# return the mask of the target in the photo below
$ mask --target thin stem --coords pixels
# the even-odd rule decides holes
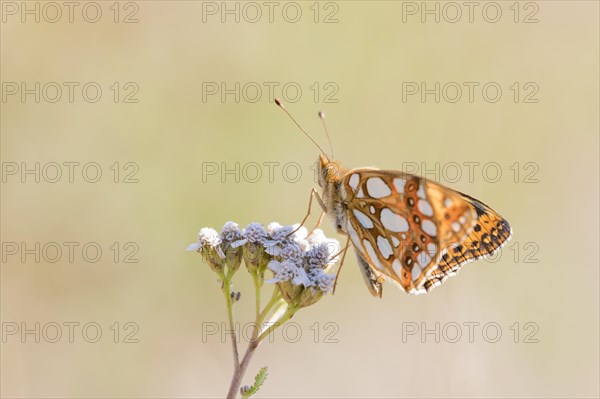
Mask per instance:
[[[233,309],[233,304],[231,294],[231,276],[226,276],[223,281],[223,292],[225,297],[227,309],[228,316],[229,330],[231,331],[232,337],[231,336],[234,362],[234,370],[237,370],[239,366],[239,357],[237,345],[237,339],[234,326]]]
[[[262,333],[258,336],[257,341],[259,342],[261,341],[273,331],[292,317],[298,309],[294,307],[290,307],[279,320],[270,326]]]
[[[252,274],[253,282],[254,282],[255,296],[255,316],[257,321],[260,315],[260,304],[261,300],[260,283],[259,278],[257,274]]]
[[[242,379],[249,365],[251,359],[255,351],[258,347],[260,342],[255,340],[252,340],[249,345],[247,350],[242,360],[238,367],[236,367],[230,386],[227,396],[227,399],[235,399],[236,395],[239,391]]]
[[[260,326],[269,313],[273,307],[282,297],[281,298],[281,293],[277,285],[274,289],[273,293],[271,298],[259,316],[256,321],[256,326],[257,328],[256,335],[253,335],[254,339],[258,334],[258,330],[260,329]]]
[[[227,396],[227,399],[235,399],[236,395],[240,388],[241,381],[249,365],[251,359],[262,340],[278,327],[283,324],[293,316],[297,310],[297,308],[289,308],[280,320],[279,320],[271,326],[256,338],[253,337],[247,349],[241,362],[235,369]],[[274,295],[269,303],[273,302],[274,303],[281,299]],[[257,331],[258,325],[257,323],[255,327],[255,332]],[[264,309],[262,315],[267,314]]]

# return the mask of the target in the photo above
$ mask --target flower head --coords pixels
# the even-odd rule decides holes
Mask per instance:
[[[274,260],[269,263],[268,268],[275,273],[272,280],[267,280],[267,282],[285,282],[289,281],[293,283],[293,285],[302,285],[306,287],[313,285],[304,269],[296,265],[293,261],[287,260],[282,262]]]
[[[339,243],[335,240],[327,239],[319,229],[319,236],[315,237],[309,236],[294,236],[294,241],[285,244],[277,254],[276,259],[271,261],[268,267],[274,274],[273,278],[266,281],[278,284],[284,298],[290,305],[298,308],[308,306],[316,302],[324,295],[332,291],[336,275],[325,273],[329,266],[337,261],[331,257],[339,250]]]
[[[215,248],[220,245],[222,241],[217,231],[212,228],[205,227],[200,230],[198,234],[198,240],[200,244],[204,247],[208,247]]]
[[[186,250],[194,250],[201,253],[204,259],[214,271],[221,275],[224,273],[225,255],[221,246],[222,242],[221,238],[215,229],[205,227],[200,230],[198,234],[198,241],[188,246]]]
[[[242,255],[242,249],[241,247],[245,242],[242,231],[239,229],[239,225],[231,221],[228,222],[222,227],[220,235],[222,242],[222,248],[226,257],[226,262],[231,272],[237,271],[241,263]]]
[[[266,230],[269,235],[272,235],[274,232],[282,227],[282,225],[277,222],[272,222],[268,224]]]
[[[239,241],[244,239],[242,231],[239,228],[239,224],[229,221],[223,226],[220,235],[223,241],[233,244],[237,243]],[[240,245],[236,245],[236,247],[238,246]]]
[[[283,248],[286,244],[293,242],[293,237],[290,236],[294,233],[294,228],[291,226],[282,226],[278,223],[274,222],[267,227],[267,231],[268,235],[266,240],[263,243],[265,247],[266,252],[271,255],[276,256],[280,255]]]
[[[267,233],[261,224],[257,223],[250,223],[243,231],[243,236],[245,241],[243,251],[244,260],[247,268],[250,273],[257,273],[259,279],[263,280],[264,272],[270,259],[269,254],[265,252],[264,244],[267,237]]]
[[[306,256],[306,260],[309,268],[319,268],[323,269],[327,267],[330,263],[335,263],[332,258],[335,253],[339,251],[339,243],[336,241],[324,241],[314,245],[307,251]]]
[[[265,282],[277,284],[286,302],[295,308],[308,306],[316,302],[325,294],[332,292],[336,274],[327,273],[338,258],[333,256],[340,251],[339,241],[326,237],[322,230],[316,229],[309,235],[307,229],[298,225],[283,226],[275,222],[269,224],[266,229],[259,223],[251,223],[242,230],[233,222],[227,222],[223,227],[220,234],[211,228],[202,228],[198,236],[198,242],[190,245],[187,250],[197,250],[214,270],[224,276],[236,271],[243,257],[249,272],[255,274],[262,283],[266,269],[273,271],[273,277]]]
[[[308,275],[309,279],[313,282],[316,287],[325,294],[332,293],[336,275],[326,273],[322,269],[318,268],[314,268],[309,271]]]
[[[243,234],[244,238],[251,244],[262,244],[266,238],[267,234],[265,230],[261,224],[257,223],[251,223],[244,229]]]
[[[303,251],[300,245],[296,242],[292,242],[285,245],[281,250],[280,254],[281,258],[286,259],[294,263],[299,266],[301,266],[303,261]]]

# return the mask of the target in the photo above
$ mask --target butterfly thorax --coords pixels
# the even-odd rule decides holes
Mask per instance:
[[[319,162],[319,184],[323,191],[322,197],[325,207],[325,211],[332,221],[339,233],[347,234],[347,205],[345,202],[345,191],[342,184],[343,178],[347,171],[340,166],[337,162],[331,161],[325,156],[321,154]]]

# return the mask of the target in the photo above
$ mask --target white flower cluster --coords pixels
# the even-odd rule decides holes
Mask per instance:
[[[266,282],[276,283],[289,281],[296,286],[312,287],[321,290],[324,294],[332,291],[336,275],[326,273],[332,265],[337,262],[337,258],[333,256],[340,251],[340,245],[337,240],[327,238],[321,229],[315,229],[309,237],[306,228],[295,225],[293,226],[273,226],[272,237],[279,236],[284,238],[268,243],[267,252],[275,257],[269,263],[268,268],[274,273],[274,277]],[[292,236],[288,234],[297,229]],[[282,231],[287,234],[277,234]]]
[[[203,251],[216,252],[221,258],[225,257],[224,253],[229,248],[243,250],[244,246],[263,247],[269,269],[275,274],[272,279],[264,281],[270,283],[280,283],[291,282],[293,286],[310,287],[320,291],[324,294],[332,291],[336,275],[327,273],[332,265],[338,261],[338,257],[333,257],[341,250],[338,240],[327,238],[321,229],[315,229],[309,236],[307,229],[298,225],[283,226],[275,222],[268,225],[265,230],[260,223],[252,223],[242,230],[234,222],[227,222],[223,227],[220,233],[211,228],[202,228],[198,235],[198,242],[190,245],[187,249],[204,253]]]

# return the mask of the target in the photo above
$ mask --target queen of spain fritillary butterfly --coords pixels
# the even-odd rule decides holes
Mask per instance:
[[[511,237],[511,227],[503,217],[479,200],[424,178],[402,172],[369,168],[346,169],[328,158],[321,149],[318,177],[323,196],[316,198],[326,214],[330,217],[339,233],[347,235],[353,246],[367,287],[373,295],[381,297],[384,281],[391,281],[410,294],[426,293],[457,273],[464,264],[491,255],[500,249]],[[277,104],[287,112],[279,100]]]

